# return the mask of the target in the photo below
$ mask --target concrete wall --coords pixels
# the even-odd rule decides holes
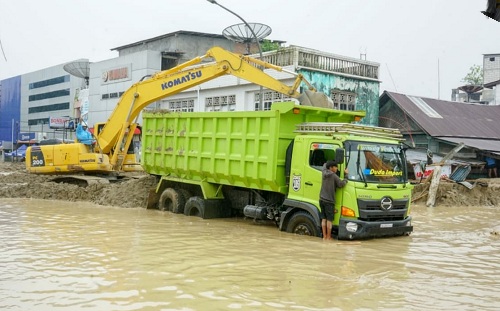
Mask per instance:
[[[323,72],[315,72],[303,70],[299,71],[314,85],[317,90],[329,95],[331,94],[331,91],[336,89],[350,92],[356,94],[356,99],[355,110],[366,110],[366,115],[360,123],[368,125],[378,125],[379,111],[379,82],[361,80]]]
[[[485,84],[496,81],[500,80],[500,54],[487,54],[483,56],[483,83]]]
[[[153,40],[137,45],[133,45],[119,50],[119,56],[121,57],[136,53],[141,51],[148,50],[163,52],[173,52],[180,53],[179,63],[181,63],[199,56],[204,55],[207,50],[214,46],[219,46],[227,50],[239,53],[246,54],[246,44],[237,43],[229,40],[223,37],[201,36],[194,37],[191,35],[180,33],[157,40]],[[259,48],[253,47],[252,52],[257,52]]]
[[[94,123],[106,121],[116,106],[119,100],[120,94],[145,77],[159,71],[161,66],[161,53],[157,51],[143,51],[116,58],[90,64],[89,95],[89,125],[92,127]],[[125,76],[119,76],[111,77],[111,73],[115,71],[120,71],[124,72],[125,69],[127,72]],[[106,94],[117,94],[117,97],[102,98]]]

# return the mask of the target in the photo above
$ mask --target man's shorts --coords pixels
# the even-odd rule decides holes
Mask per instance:
[[[321,219],[325,219],[328,221],[333,221],[334,215],[334,203],[321,200],[320,199],[319,204],[321,209],[320,216]]]

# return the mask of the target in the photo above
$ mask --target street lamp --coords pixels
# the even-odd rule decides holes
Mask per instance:
[[[256,42],[259,49],[259,51],[260,59],[263,60],[262,49],[258,38],[253,29],[241,16],[227,8],[217,2],[218,1],[212,0],[206,0],[211,3],[219,6],[225,10],[239,18],[249,29],[251,32]],[[260,86],[259,106],[259,110],[263,110],[263,88],[264,87]]]
[[[248,27],[257,43],[259,49],[259,53],[262,61],[262,51],[260,43],[258,38],[253,29],[241,16],[227,8],[220,4],[214,0],[206,0],[209,2],[213,4],[215,4],[219,6],[225,10],[229,12],[237,17]]]

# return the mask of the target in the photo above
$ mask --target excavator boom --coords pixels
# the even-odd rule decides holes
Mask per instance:
[[[193,59],[173,68],[159,72],[149,78],[136,83],[124,92],[112,113],[104,124],[95,124],[96,148],[89,150],[80,143],[68,144],[63,148],[55,146],[39,148],[31,151],[32,159],[26,163],[28,171],[35,173],[84,172],[111,172],[123,170],[125,158],[129,167],[133,167],[136,162],[127,155],[136,125],[135,121],[142,110],[151,103],[224,75],[231,75],[299,100],[304,105],[318,105],[313,102],[319,102],[318,97],[312,95],[319,94],[324,102],[327,95],[316,92],[310,83],[300,74],[288,71],[280,67],[249,56],[245,56],[227,51],[219,47],[213,47],[204,55]],[[286,72],[296,77],[294,82],[290,87],[267,74],[264,69]],[[303,81],[310,89],[302,95],[297,90]],[[214,61],[200,64],[209,58]],[[60,156],[61,151],[66,155]]]
[[[284,71],[281,67],[256,59],[227,51],[219,47],[213,47],[204,56],[198,57],[171,69],[160,72],[154,75],[149,79],[139,82],[131,86],[123,95],[101,131],[97,134],[97,144],[103,153],[111,155],[110,163],[115,166],[119,163],[119,159],[127,149],[124,139],[130,131],[129,127],[143,109],[150,104],[161,99],[178,93],[182,91],[224,75],[232,75],[281,93],[286,94],[293,98],[299,98],[301,94],[296,91],[302,81],[306,81],[302,75],[286,71],[296,77],[293,85],[289,86],[272,77],[259,68],[259,66],[278,71]],[[194,67],[192,66],[200,63],[207,58],[211,58],[215,61]],[[310,83],[306,82],[308,86],[312,89]]]

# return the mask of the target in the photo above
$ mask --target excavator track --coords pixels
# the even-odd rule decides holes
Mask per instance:
[[[58,176],[51,179],[51,181],[58,183],[62,183],[73,184],[83,187],[86,187],[90,185],[97,184],[109,184],[111,180],[109,178],[103,177],[84,175],[66,175],[62,176]]]

